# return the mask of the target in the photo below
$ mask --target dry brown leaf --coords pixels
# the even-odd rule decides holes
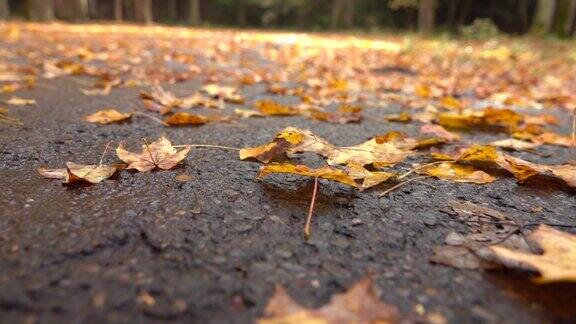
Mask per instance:
[[[114,109],[105,109],[92,114],[85,117],[85,120],[92,123],[107,124],[126,121],[132,117],[132,113],[123,113],[118,111]]]
[[[310,131],[292,127],[288,127],[278,133],[272,143],[253,148],[248,148],[241,150],[240,155],[241,159],[254,158],[262,162],[266,163],[275,157],[286,154],[289,156],[296,153],[309,152],[321,155],[327,158],[328,165],[350,165],[354,164],[362,166],[370,164],[374,164],[379,167],[390,166],[401,161],[407,157],[411,152],[410,150],[417,146],[418,142],[415,140],[404,136],[399,133],[393,132],[379,136],[355,146],[345,147],[339,147],[331,145],[325,140],[315,135]],[[261,155],[263,159],[259,158]]]
[[[440,113],[438,116],[438,123],[444,127],[453,128],[460,128],[467,129],[475,127],[497,127],[504,128],[507,130],[515,130],[523,120],[523,116],[509,109],[497,109],[489,107],[481,111],[472,111],[468,110],[458,113]]]
[[[565,165],[543,165],[530,162],[524,160],[500,153],[493,146],[485,146],[475,145],[463,152],[457,160],[458,162],[485,163],[492,163],[510,172],[521,182],[526,180],[533,176],[540,174],[544,175],[549,174],[561,179],[572,187],[576,187],[576,166],[567,164]]]
[[[245,109],[235,109],[234,112],[236,115],[242,118],[259,117],[263,117],[266,116],[262,113],[258,111]]]
[[[406,112],[403,112],[399,114],[390,115],[386,115],[384,118],[388,121],[393,122],[408,123],[412,121],[412,118],[410,114]]]
[[[160,139],[148,145],[146,144],[142,145],[142,152],[138,153],[133,153],[125,150],[121,143],[115,151],[120,159],[128,164],[127,169],[135,169],[141,172],[150,171],[157,168],[165,170],[171,169],[185,159],[191,148],[189,145],[185,145],[183,149],[179,151],[173,147],[169,140],[163,136]]]
[[[111,177],[117,170],[116,166],[100,165],[83,165],[70,162],[66,162],[66,169],[51,169],[39,168],[38,171],[44,178],[59,179],[66,183],[71,183],[84,181],[95,184]]]
[[[539,146],[539,144],[527,142],[525,141],[519,140],[512,138],[508,138],[510,139],[506,139],[497,141],[490,142],[489,145],[502,148],[504,149],[520,151],[525,150],[531,150]]]
[[[151,92],[141,92],[139,96],[143,99],[151,100],[157,103],[162,106],[167,107],[171,107],[169,108],[180,106],[181,100],[168,91],[163,89],[160,85],[153,85]]]
[[[366,169],[362,166],[354,164],[349,164],[346,168],[347,173],[356,180],[360,180],[363,182],[358,186],[362,189],[367,189],[371,187],[375,186],[387,181],[395,176],[395,174],[381,171],[370,171]]]
[[[207,117],[201,115],[186,113],[188,112],[179,112],[175,113],[164,119],[164,122],[169,125],[174,126],[202,125],[210,121]]]
[[[215,99],[207,97],[199,93],[197,93],[188,97],[182,98],[179,107],[186,109],[189,109],[197,106],[202,107],[216,109],[224,109],[224,99]]]
[[[7,100],[4,100],[4,104],[5,103],[9,105],[18,106],[37,105],[35,104],[37,103],[35,99],[28,99],[17,97],[13,97]]]
[[[364,278],[353,286],[345,293],[333,296],[328,304],[318,309],[309,309],[301,306],[292,299],[281,286],[277,286],[273,296],[265,309],[263,318],[258,319],[258,323],[263,324],[298,324],[302,323],[317,324],[362,323],[397,323],[399,314],[396,307],[381,302],[375,293],[372,285],[372,281],[368,278]]]
[[[273,173],[285,173],[313,177],[317,177],[334,181],[353,187],[357,188],[358,186],[353,177],[345,171],[327,166],[317,169],[313,169],[303,165],[296,165],[289,163],[275,163],[262,166],[257,176],[258,179],[262,178]]]
[[[540,225],[537,229],[528,235],[527,239],[534,244],[539,246],[543,252],[542,254],[531,254],[499,246],[492,246],[485,250],[481,251],[480,255],[487,260],[501,264],[509,268],[539,273],[534,279],[538,283],[562,282],[563,281],[576,282],[576,235],[571,234],[556,230],[546,225]]]
[[[435,135],[436,136],[449,142],[459,141],[461,136],[457,134],[449,131],[440,125],[428,124],[426,124],[422,126],[420,130],[422,133]]]
[[[286,106],[270,100],[262,100],[255,102],[255,107],[263,114],[269,116],[283,116],[296,115],[300,114],[300,111],[294,107]]]
[[[431,165],[418,171],[418,172],[441,179],[457,182],[461,182],[481,184],[491,183],[497,179],[482,171],[478,170],[470,166],[465,166],[450,162],[442,162],[442,163]]]
[[[209,84],[204,86],[199,90],[205,93],[212,97],[222,99],[227,102],[238,104],[244,104],[244,99],[239,92],[237,88],[229,86],[223,86],[216,84]]]

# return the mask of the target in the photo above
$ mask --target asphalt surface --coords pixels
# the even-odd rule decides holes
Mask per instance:
[[[259,164],[240,161],[234,151],[194,148],[184,164],[173,170],[142,173],[124,172],[97,185],[66,186],[39,176],[35,170],[39,166],[62,167],[66,161],[96,163],[109,140],[137,149],[142,138],[155,139],[164,133],[176,144],[216,144],[236,147],[255,146],[269,141],[276,132],[289,125],[308,129],[338,145],[354,144],[389,130],[400,130],[416,136],[418,125],[385,123],[368,118],[359,124],[339,125],[312,121],[301,117],[253,118],[231,123],[213,123],[199,127],[167,128],[142,116],[124,124],[100,126],[84,122],[81,117],[105,107],[129,108],[137,104],[139,88],[113,90],[109,96],[82,96],[79,91],[87,79],[68,77],[39,82],[36,88],[19,92],[18,96],[37,99],[37,106],[11,108],[12,114],[22,120],[24,127],[0,125],[0,321],[4,323],[29,322],[143,322],[248,323],[261,314],[277,283],[284,284],[295,299],[306,306],[320,306],[367,274],[372,274],[381,300],[397,306],[405,319],[439,313],[449,322],[499,322],[534,323],[576,320],[575,284],[537,286],[518,273],[457,270],[427,261],[433,247],[442,244],[446,235],[452,231],[466,232],[466,227],[447,212],[449,201],[470,201],[529,221],[576,222],[575,194],[560,183],[541,178],[521,185],[509,176],[489,185],[459,184],[430,179],[402,187],[381,199],[378,194],[385,186],[363,193],[321,180],[311,240],[303,240],[302,229],[312,190],[312,180],[279,174],[260,181],[254,180]],[[535,162],[556,163],[565,159],[566,150],[549,146],[541,148]],[[200,85],[195,81],[166,87],[178,94],[189,94]],[[493,134],[475,134],[469,138],[490,140]],[[180,183],[175,177],[185,172],[192,180]],[[117,162],[113,152],[108,153],[104,162]],[[367,116],[382,113],[377,108],[366,111]],[[389,114],[399,107],[384,107]],[[399,168],[409,169],[410,160]]]

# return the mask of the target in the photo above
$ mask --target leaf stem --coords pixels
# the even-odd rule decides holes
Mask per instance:
[[[412,173],[416,171],[427,167],[433,165],[442,163],[447,161],[437,161],[433,162],[416,167],[413,169],[399,176],[397,179],[400,180],[404,178]]]
[[[242,149],[240,148],[232,147],[219,145],[203,144],[191,144],[187,145],[174,145],[173,147],[177,148],[181,147],[185,147],[187,146],[191,147],[208,148],[216,148],[230,150],[234,150],[238,151]]]
[[[108,148],[112,141],[110,141],[112,140],[108,141],[104,149],[99,162],[99,166],[102,166],[103,160],[107,151]]]
[[[151,115],[136,111],[131,112],[135,115],[143,116],[155,121],[165,126],[169,127],[170,125],[165,122],[162,120],[156,117],[152,116]]]
[[[304,228],[304,236],[307,241],[310,237],[311,233],[310,228],[316,199],[317,195],[318,183],[318,177],[315,177],[314,182],[314,186],[310,205]]]
[[[428,178],[431,176],[418,176],[397,184],[381,193],[378,197],[382,197],[401,186],[410,182],[426,178]]]
[[[144,142],[151,159],[153,164],[157,166],[158,165],[155,160],[149,147],[149,145],[146,139],[144,138],[141,139],[144,141]]]

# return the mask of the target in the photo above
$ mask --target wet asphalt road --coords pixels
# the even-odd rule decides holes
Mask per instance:
[[[91,323],[110,322],[142,322],[247,323],[260,315],[277,283],[284,284],[295,299],[307,306],[320,306],[370,272],[382,300],[399,307],[403,316],[414,319],[419,313],[439,313],[450,322],[498,322],[531,323],[576,320],[576,285],[536,286],[517,273],[458,270],[428,263],[432,247],[443,243],[445,236],[452,231],[465,232],[466,227],[446,211],[450,200],[469,201],[530,221],[576,223],[576,199],[573,192],[560,184],[542,179],[519,184],[509,176],[489,185],[458,184],[430,179],[400,188],[383,199],[377,195],[385,186],[369,192],[359,192],[321,180],[311,241],[303,240],[302,229],[312,189],[312,180],[279,174],[260,181],[253,180],[259,164],[239,161],[235,151],[194,148],[184,164],[173,170],[144,173],[123,172],[114,178],[97,185],[62,186],[59,182],[41,178],[34,170],[39,166],[62,167],[66,161],[96,163],[107,141],[122,142],[136,150],[142,138],[155,139],[164,133],[176,144],[215,144],[238,147],[259,145],[270,140],[276,132],[289,125],[306,128],[338,145],[354,144],[390,130],[401,130],[415,136],[419,125],[384,123],[369,118],[360,124],[338,125],[311,121],[300,117],[245,119],[232,124],[214,123],[199,127],[168,128],[142,117],[121,125],[97,126],[82,121],[83,116],[108,106],[128,110],[137,105],[139,89],[119,89],[104,97],[87,97],[78,91],[88,83],[85,79],[68,77],[40,82],[35,89],[18,92],[18,96],[37,99],[38,106],[11,108],[12,114],[22,119],[23,128],[0,124],[0,316],[0,322],[13,323],[26,321]],[[566,160],[567,149],[542,146],[539,156],[530,156],[531,162],[558,163]],[[191,82],[166,87],[181,95],[192,93],[200,84]],[[478,134],[468,136],[473,141],[499,139],[504,135]],[[366,111],[368,116],[397,112],[397,106]],[[104,160],[110,164],[117,161],[111,150]],[[175,179],[182,173],[192,177],[185,183]],[[142,295],[152,296],[154,303],[146,302]],[[412,159],[398,168],[407,170]]]

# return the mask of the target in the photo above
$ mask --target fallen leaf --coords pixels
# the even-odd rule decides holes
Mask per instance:
[[[283,105],[273,101],[267,100],[260,100],[255,103],[255,107],[263,114],[269,116],[282,116],[297,115],[300,113],[299,110],[293,107]]]
[[[223,100],[231,103],[240,104],[244,104],[244,99],[239,93],[238,89],[234,87],[228,86],[223,86],[216,84],[209,84],[202,87],[200,91],[204,92],[212,97],[219,98],[223,99]]]
[[[528,142],[511,138],[507,139],[490,142],[489,145],[506,149],[511,150],[521,151],[526,150],[531,150],[539,146],[539,144],[533,143]]]
[[[417,146],[417,141],[396,132],[387,133],[355,146],[345,147],[339,147],[332,145],[325,140],[315,135],[310,131],[292,127],[288,127],[277,134],[273,142],[254,148],[248,148],[241,150],[240,155],[241,159],[254,158],[262,162],[266,163],[275,157],[286,154],[290,156],[296,153],[308,152],[321,155],[327,158],[328,165],[349,165],[354,164],[362,166],[370,164],[377,164],[377,167],[381,167],[390,166],[401,161],[407,157],[411,152],[410,150]],[[284,142],[279,140],[284,138]]]
[[[17,97],[13,97],[7,100],[3,100],[5,101],[3,102],[9,105],[19,106],[36,105],[36,100],[34,99],[28,99]]]
[[[259,324],[274,324],[321,323],[326,324],[349,323],[397,323],[399,314],[396,307],[381,302],[375,293],[372,286],[372,282],[368,277],[360,281],[350,288],[346,293],[334,295],[328,304],[318,309],[309,309],[300,305],[291,298],[281,286],[277,286],[274,294],[264,311],[264,317],[257,320]]]
[[[132,117],[132,113],[123,113],[118,111],[114,109],[107,109],[105,110],[101,110],[93,114],[86,116],[85,120],[92,123],[107,124],[126,121]]]
[[[448,142],[452,142],[459,141],[461,136],[457,134],[449,131],[440,125],[428,124],[426,124],[421,127],[420,131],[423,133],[427,134],[431,134],[447,141]]]
[[[358,186],[353,177],[349,174],[342,170],[333,168],[329,166],[321,167],[323,168],[313,169],[303,165],[296,165],[289,163],[275,163],[262,166],[257,176],[257,180],[273,173],[284,173],[293,174],[311,177],[317,177],[334,181],[353,187],[357,188]]]
[[[362,166],[354,164],[346,165],[346,170],[349,175],[356,180],[361,180],[360,189],[367,189],[371,187],[375,186],[387,181],[395,176],[395,174],[387,172],[379,171],[370,171]]]
[[[66,162],[66,169],[53,169],[39,168],[38,171],[44,178],[59,179],[66,183],[71,183],[84,181],[95,184],[100,182],[112,176],[117,170],[116,166],[100,165],[84,165],[71,162]]]
[[[165,137],[161,137],[160,139],[148,145],[146,144],[142,145],[142,153],[133,153],[125,150],[121,143],[115,151],[120,159],[128,164],[127,169],[135,169],[141,172],[150,171],[157,168],[165,170],[171,169],[185,159],[191,148],[189,145],[185,145],[183,149],[179,151],[173,147],[169,140]]]
[[[408,123],[413,120],[410,114],[405,112],[401,112],[403,113],[392,115],[388,115],[384,117],[387,121],[393,122]]]
[[[527,236],[527,240],[541,248],[542,254],[532,254],[499,246],[492,246],[480,253],[484,259],[501,264],[509,268],[524,271],[537,272],[538,276],[534,277],[534,281],[541,283],[561,282],[563,281],[576,282],[576,235],[571,234],[556,230],[546,225],[540,225],[536,230],[532,232]]]
[[[342,105],[337,112],[329,112],[321,111],[317,109],[306,110],[301,113],[310,118],[315,120],[334,123],[339,124],[344,124],[352,122],[360,122],[362,119],[362,109],[359,107],[348,105]]]
[[[497,179],[483,171],[478,170],[470,166],[465,166],[450,162],[442,162],[442,163],[431,165],[425,168],[418,170],[418,172],[441,179],[457,182],[463,182],[481,184],[491,183]]]
[[[234,112],[237,115],[242,118],[259,117],[264,117],[265,115],[261,112],[253,110],[241,109],[235,109]]]
[[[492,163],[510,172],[521,182],[526,180],[538,174],[544,175],[549,174],[561,179],[567,184],[572,187],[576,187],[576,166],[568,164],[562,165],[543,165],[534,163],[500,153],[493,146],[485,146],[475,145],[464,151],[457,159],[457,162],[488,163]]]
[[[201,115],[186,113],[188,112],[179,112],[175,113],[164,119],[164,122],[172,126],[201,125],[206,124],[210,120],[206,117]]]

